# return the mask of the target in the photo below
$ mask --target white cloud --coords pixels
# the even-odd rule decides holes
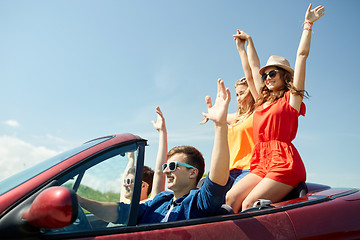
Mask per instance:
[[[32,139],[36,145],[40,145],[44,146],[49,149],[53,149],[58,151],[61,152],[65,151],[74,147],[82,143],[81,141],[80,143],[77,141],[69,141],[59,137],[51,135],[52,134],[47,134],[45,135],[33,136],[33,139]]]
[[[23,170],[35,165],[60,153],[63,150],[55,151],[43,146],[36,146],[16,137],[3,135],[4,136],[0,136],[0,181]],[[122,167],[110,168],[115,164],[108,164],[107,168],[103,172],[103,174],[100,178],[90,172],[90,174],[86,174],[83,180],[85,184],[95,189],[103,192],[110,191],[119,191],[119,186],[121,186],[121,178],[119,178],[125,165]],[[44,138],[57,142],[64,142],[64,140],[47,134]]]
[[[8,120],[2,123],[6,124],[5,125],[16,128],[19,127],[20,127],[19,121],[18,123],[16,120]]]
[[[53,156],[60,153],[42,146],[35,146],[22,140],[15,137],[7,136],[0,136],[0,180],[12,175],[25,169],[36,164]]]
[[[53,141],[54,142],[61,143],[65,143],[67,142],[63,139],[59,137],[54,136],[50,134],[46,134],[46,138],[49,140]]]
[[[82,185],[83,184],[96,190],[100,191],[104,193],[111,191],[116,192],[120,192],[120,188],[122,185],[122,178],[118,177],[119,178],[110,179],[106,179],[102,176],[100,177],[96,175],[92,174],[87,174],[89,175],[85,175],[85,177],[82,181]]]

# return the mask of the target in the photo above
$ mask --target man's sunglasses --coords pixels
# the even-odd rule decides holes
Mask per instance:
[[[126,178],[128,179],[124,179],[124,184],[129,185],[134,183],[134,179]]]
[[[270,78],[272,78],[276,76],[278,71],[276,70],[272,70],[268,73],[263,73],[261,78],[262,78],[263,81],[265,81],[269,75]]]
[[[195,167],[185,163],[177,162],[172,162],[168,163],[164,163],[162,166],[162,171],[164,172],[167,167],[168,167],[170,171],[175,171],[177,167],[177,165],[181,165],[186,167],[189,168],[195,169]]]

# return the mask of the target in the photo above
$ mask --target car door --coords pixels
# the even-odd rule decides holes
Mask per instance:
[[[127,220],[121,224],[115,224],[107,222],[79,206],[78,213],[78,217],[72,225],[59,229],[41,229],[44,238],[53,238],[57,239],[70,236],[77,237],[75,236],[94,235],[92,236],[107,234],[112,228],[119,227],[125,227],[137,223],[132,219],[136,219],[138,204],[132,204],[132,200],[138,203],[140,195],[141,174],[137,174],[137,170],[142,174],[144,147],[134,143],[120,148],[114,148],[98,154],[84,161],[78,166],[57,179],[61,186],[73,189],[78,195],[91,200],[102,202],[111,202],[118,203],[121,198],[121,193],[124,188],[124,180],[126,176],[128,168],[130,154],[134,155],[137,160],[129,167],[136,169],[135,180],[130,184],[134,187],[130,199],[125,199],[130,207],[130,211],[123,218]]]
[[[142,172],[146,140],[127,134],[119,136],[113,136],[91,141],[76,150],[70,150],[68,154],[62,154],[46,161],[28,172],[27,178],[24,182],[0,196],[0,206],[11,206],[0,214],[0,239],[56,239],[77,238],[85,236],[94,236],[108,234],[111,229],[116,227],[125,228],[136,223],[138,202],[140,197],[140,190],[142,174],[136,174]],[[120,190],[123,185],[123,177],[128,161],[128,153],[133,153],[135,158],[133,166],[135,170],[134,190],[129,201],[129,212],[124,216],[125,222],[119,225],[112,225],[99,219],[90,212],[86,212],[78,206],[75,193],[94,200],[120,202]],[[67,208],[61,205],[58,209],[49,209],[50,203],[55,199],[56,191],[52,190],[61,188],[73,193],[71,197],[75,196],[75,204],[71,208],[78,210],[73,223],[68,226],[54,229],[51,221],[57,217],[66,214],[61,211]],[[51,193],[42,197],[44,192]],[[35,222],[41,223],[37,225],[30,225]],[[21,189],[28,191],[24,193]],[[14,202],[9,203],[9,199]],[[36,199],[41,199],[40,203]]]

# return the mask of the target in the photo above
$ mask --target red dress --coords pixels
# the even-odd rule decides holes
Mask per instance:
[[[253,120],[254,124],[253,128],[254,132],[254,139],[255,145],[252,158],[251,167],[251,172],[263,178],[265,177],[295,187],[301,182],[306,180],[306,173],[304,165],[298,152],[291,142],[296,136],[298,125],[298,117],[301,115],[305,115],[305,105],[303,102],[301,105],[300,113],[289,104],[290,91],[287,91],[284,96],[265,108],[262,106],[258,107],[254,113]]]

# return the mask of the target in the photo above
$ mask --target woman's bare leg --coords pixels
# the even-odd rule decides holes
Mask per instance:
[[[241,208],[242,204],[243,201],[246,197],[252,190],[262,179],[262,178],[255,174],[250,173],[242,179],[233,186],[228,192],[226,196],[226,204],[232,207],[234,211],[234,212],[238,213]]]
[[[291,186],[268,178],[264,178],[259,182],[245,198],[242,203],[242,210],[245,210],[252,207],[255,201],[259,199],[266,199],[270,200],[274,203],[280,201],[289,193],[295,188]]]

